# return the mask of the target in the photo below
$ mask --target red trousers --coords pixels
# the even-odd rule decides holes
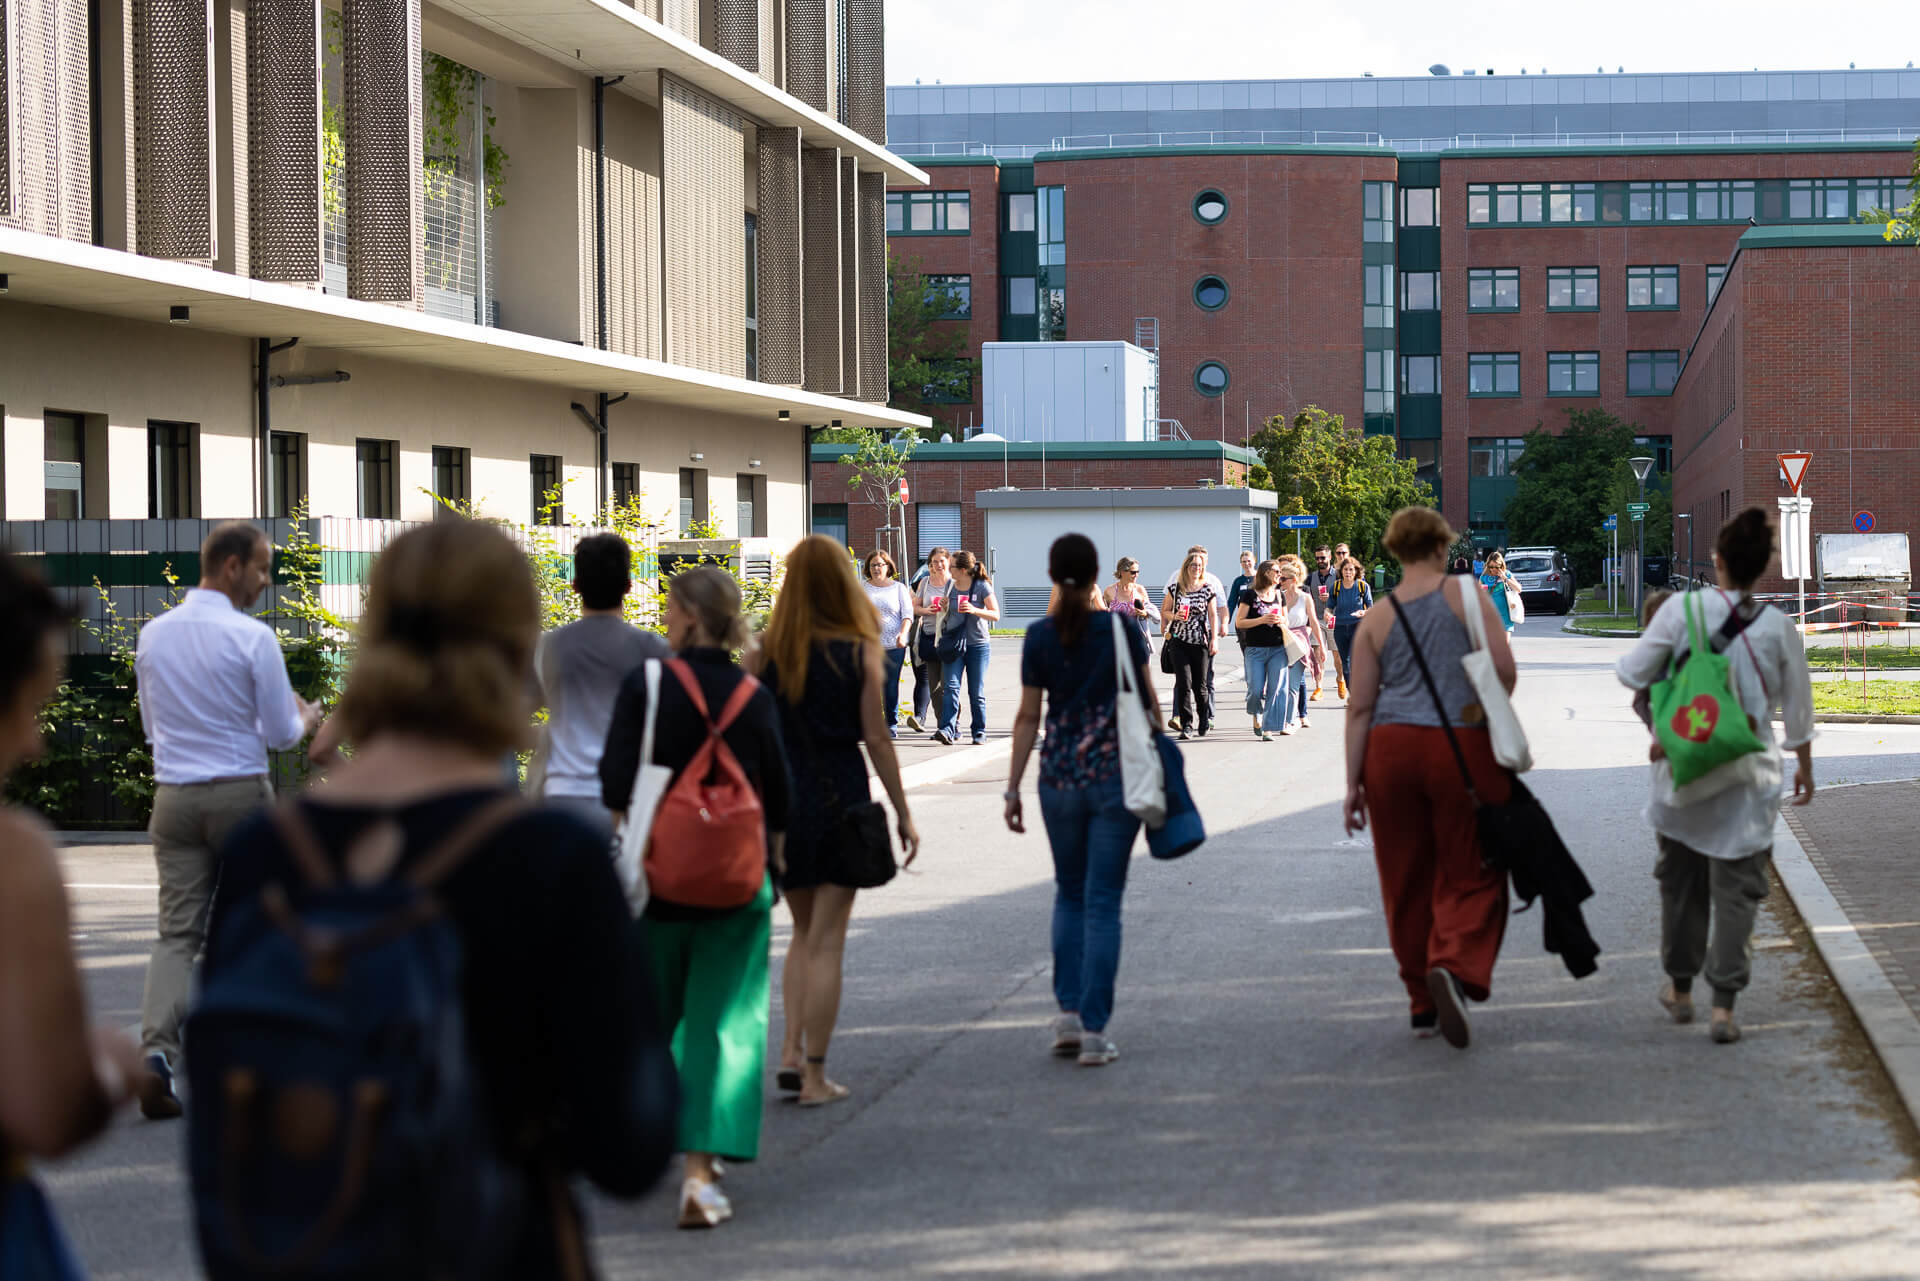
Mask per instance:
[[[1362,772],[1391,944],[1415,1014],[1432,1009],[1425,976],[1436,967],[1448,969],[1471,999],[1486,1000],[1508,913],[1506,877],[1483,867],[1478,847],[1474,810],[1443,729],[1397,724],[1372,726]],[[1495,762],[1485,729],[1455,729],[1482,801],[1500,804],[1511,797],[1510,775]]]

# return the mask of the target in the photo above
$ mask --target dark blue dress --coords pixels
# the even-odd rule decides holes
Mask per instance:
[[[858,642],[834,640],[817,643],[810,654],[803,697],[790,703],[781,688],[777,664],[769,662],[762,679],[774,692],[794,784],[786,839],[784,889],[811,889],[823,884],[847,884],[839,872],[839,852],[830,838],[845,807],[870,799],[866,760],[860,749],[863,667]]]

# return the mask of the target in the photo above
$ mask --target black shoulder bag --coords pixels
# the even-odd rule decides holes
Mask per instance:
[[[886,811],[880,803],[867,797],[851,805],[845,804],[828,774],[826,783],[829,821],[828,841],[832,849],[828,864],[834,874],[828,879],[855,889],[874,889],[889,883],[898,873]],[[804,711],[795,707],[792,712],[806,742],[809,754],[816,760],[823,759]],[[858,645],[854,650],[856,665],[864,658]]]
[[[1544,852],[1556,850],[1570,861],[1571,857],[1546,811],[1517,775],[1511,778],[1511,797],[1505,804],[1484,803],[1474,785],[1469,768],[1412,627],[1392,594],[1387,598],[1405,627],[1403,631],[1444,729],[1468,795],[1475,808],[1477,831],[1484,865],[1504,873],[1538,858]]]

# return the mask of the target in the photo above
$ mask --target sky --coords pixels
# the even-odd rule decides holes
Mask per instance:
[[[1713,71],[1904,67],[1920,60],[1920,7],[1897,0],[1822,5],[1803,0],[1608,0],[1603,4],[1544,4],[1534,0],[1356,0],[1304,4],[1280,0],[886,0],[888,84],[1177,80],[1230,80],[1427,74],[1429,65],[1443,62],[1454,71],[1557,73]]]

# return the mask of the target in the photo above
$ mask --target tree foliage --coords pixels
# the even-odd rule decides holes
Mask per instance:
[[[1884,238],[1888,241],[1920,244],[1920,140],[1916,140],[1908,188],[1910,199],[1904,206],[1889,210],[1870,210],[1860,216],[1865,223],[1882,225]]]
[[[1406,506],[1433,503],[1433,488],[1417,478],[1415,461],[1397,458],[1392,436],[1367,436],[1345,424],[1343,417],[1309,404],[1290,418],[1272,417],[1247,443],[1263,460],[1251,470],[1250,485],[1278,492],[1280,513],[1316,514],[1319,518],[1316,542],[1348,542],[1357,557],[1368,566],[1386,558],[1380,540],[1393,513]],[[1281,547],[1276,523],[1274,547]]]
[[[1516,486],[1505,512],[1511,545],[1552,545],[1568,553],[1579,583],[1592,583],[1600,578],[1601,560],[1611,552],[1612,536],[1600,529],[1606,514],[1617,514],[1622,547],[1629,546],[1636,535],[1626,505],[1637,500],[1638,486],[1625,460],[1639,452],[1635,445],[1637,429],[1603,410],[1570,409],[1567,428],[1556,435],[1539,425],[1525,437],[1522,455],[1512,466]],[[1646,500],[1653,509],[1645,517],[1648,552],[1671,550],[1670,479],[1650,477]]]
[[[898,490],[899,482],[906,476],[906,468],[919,441],[918,433],[910,428],[890,437],[873,428],[850,429],[855,452],[840,460],[849,467],[849,487],[862,495],[866,501],[883,510],[882,528],[890,530],[903,523],[904,511]],[[904,561],[906,549],[902,546],[889,548],[898,560]]]
[[[888,247],[889,306],[888,317],[889,403],[894,407],[925,412],[927,405],[970,401],[970,390],[979,362],[964,355],[967,345],[967,326],[951,323],[954,298],[950,290],[930,282],[917,259],[903,265]]]

